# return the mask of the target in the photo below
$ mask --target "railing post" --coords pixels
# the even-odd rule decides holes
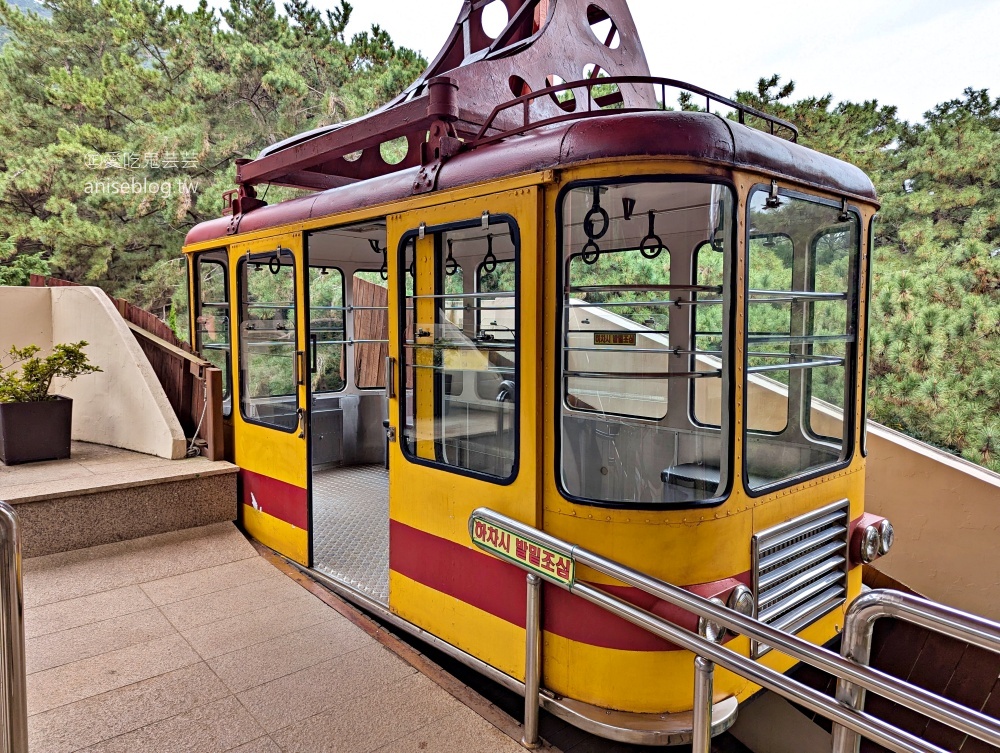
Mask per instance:
[[[0,636],[2,640],[0,659],[2,694],[0,709],[2,715],[1,748],[4,753],[28,753],[27,730],[26,683],[23,618],[23,596],[21,578],[21,550],[18,518],[13,508],[5,502],[0,502],[0,604],[2,608],[0,619]]]
[[[525,655],[525,691],[524,726],[522,744],[525,748],[534,749],[539,747],[538,723],[539,719],[539,700],[541,665],[541,641],[540,626],[541,604],[541,578],[531,573],[526,575],[527,585],[526,634]]]
[[[874,624],[880,613],[870,607],[869,602],[877,604],[879,599],[878,592],[870,592],[861,596],[852,603],[846,611],[844,628],[841,638],[841,654],[844,658],[862,666],[870,666]],[[832,742],[831,753],[858,753],[860,748],[861,734],[835,722],[832,728]],[[865,689],[842,678],[838,678],[835,697],[840,704],[863,712],[865,701]],[[877,594],[872,598],[871,593]]]
[[[714,662],[700,656],[695,656],[692,746],[692,753],[710,753],[712,736],[711,732],[712,722],[714,682]]]

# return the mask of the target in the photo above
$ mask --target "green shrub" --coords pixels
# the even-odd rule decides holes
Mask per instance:
[[[0,402],[37,402],[56,399],[49,392],[52,380],[57,377],[71,380],[83,375],[103,370],[91,364],[82,349],[88,344],[85,340],[75,343],[55,345],[51,354],[41,359],[36,355],[41,349],[32,344],[23,348],[12,347],[0,361]]]

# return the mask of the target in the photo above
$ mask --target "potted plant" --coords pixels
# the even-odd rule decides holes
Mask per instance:
[[[89,343],[81,342],[55,345],[51,354],[43,358],[38,356],[40,347],[32,345],[22,348],[12,347],[0,360],[0,461],[7,465],[43,460],[70,457],[72,399],[48,393],[54,378],[74,379],[85,374],[103,371],[90,363],[82,349]]]

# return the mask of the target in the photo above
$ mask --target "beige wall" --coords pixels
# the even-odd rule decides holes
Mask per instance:
[[[154,373],[130,330],[105,294],[98,289],[85,287],[41,288],[0,287],[0,349],[5,351],[12,345],[38,344],[47,352],[53,344],[87,340],[86,352],[92,362],[102,368],[104,372],[81,377],[70,383],[54,384],[53,390],[74,400],[73,439],[109,445],[175,460],[184,456],[185,442],[183,431]]]
[[[869,421],[866,510],[890,519],[896,531],[895,547],[886,558],[876,561],[877,569],[925,596],[948,605],[1000,621],[1000,475],[991,472]]]
[[[48,289],[21,287],[0,287],[0,350],[5,355],[12,346],[23,347],[30,345],[37,345],[48,351],[52,344],[52,330],[51,299]]]

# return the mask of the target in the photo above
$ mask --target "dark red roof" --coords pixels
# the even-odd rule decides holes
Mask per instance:
[[[583,119],[541,128],[460,154],[443,164],[438,180],[439,191],[530,172],[564,168],[584,162],[633,157],[662,157],[689,158],[762,172],[826,190],[876,202],[873,182],[857,167],[802,146],[712,114],[689,112],[665,112],[653,111]],[[239,230],[241,234],[404,199],[411,197],[418,167],[405,170],[254,210],[240,218]],[[187,245],[227,237],[233,218],[222,217],[195,226],[186,236]]]

